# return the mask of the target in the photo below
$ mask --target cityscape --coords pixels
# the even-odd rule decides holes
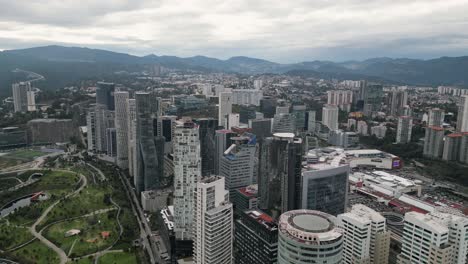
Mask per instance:
[[[292,47],[289,52],[278,48],[278,54],[262,52],[239,42],[237,49],[227,48],[226,55],[207,57],[195,53],[185,57],[187,51],[211,50],[200,44],[195,50],[190,37],[177,32],[176,55],[141,55],[150,46],[159,47],[148,37],[142,45],[121,53],[111,47],[91,45],[81,48],[83,22],[57,14],[56,18],[68,31],[61,35],[51,26],[51,38],[31,46],[28,38],[0,45],[0,264],[276,264],[468,264],[468,57],[458,53],[451,57],[430,55],[420,58],[392,58],[358,54],[366,57],[313,60],[294,50],[295,44],[285,39],[283,45]],[[113,10],[124,20],[129,18],[126,10],[139,14],[132,5],[116,4]],[[239,51],[255,52],[270,60],[237,55],[228,59],[218,59]],[[128,46],[135,45],[130,27],[123,27]],[[226,29],[226,40],[207,38],[207,42],[227,41],[234,33]],[[247,23],[253,28],[265,26],[252,17]],[[66,36],[76,36],[77,45],[65,42]],[[23,22],[43,28],[50,22]],[[115,28],[110,26],[108,33],[98,32],[107,38]],[[203,35],[204,24],[194,18]],[[294,19],[282,17],[295,28]],[[11,20],[0,18],[0,32],[4,31],[2,22]],[[457,6],[450,0],[447,11]],[[76,15],[87,16],[78,8]]]

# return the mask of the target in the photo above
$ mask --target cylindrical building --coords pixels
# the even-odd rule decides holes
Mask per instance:
[[[278,264],[324,263],[331,264],[336,264],[341,263],[342,259],[343,236],[341,229],[336,226],[336,217],[319,211],[309,210],[293,210],[285,213],[280,216],[279,223]]]

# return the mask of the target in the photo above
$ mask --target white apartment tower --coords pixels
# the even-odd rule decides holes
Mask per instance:
[[[233,245],[233,209],[232,205],[229,201],[229,193],[225,188],[224,177],[216,176],[209,176],[196,183],[194,195],[195,206],[194,211],[193,239],[194,243],[193,258],[195,264],[228,264],[232,263]]]
[[[443,109],[438,108],[433,108],[429,110],[427,127],[432,126],[442,127],[444,119],[445,114]]]
[[[228,122],[228,117],[232,112],[232,92],[221,92],[219,96],[219,110],[218,119],[219,125],[224,127],[227,128]]]
[[[411,140],[412,126],[412,118],[409,116],[402,116],[398,118],[398,122],[396,139],[396,143],[402,143],[400,144],[409,143]]]
[[[129,93],[125,91],[119,91],[114,93],[115,107],[115,123],[117,143],[117,165],[123,169],[127,169],[129,165],[128,156],[128,115],[128,105]]]
[[[463,95],[460,99],[460,101],[458,105],[458,109],[457,126],[457,131],[462,132],[468,132],[468,95]]]
[[[330,130],[337,130],[338,128],[338,119],[339,109],[337,106],[333,105],[326,105],[323,107],[322,116],[322,121],[323,125],[327,126]]]
[[[468,219],[464,216],[438,212],[423,214],[415,212],[410,212],[405,214],[405,220],[401,253],[398,257],[398,264],[410,264],[414,263],[423,264],[433,264],[437,263],[450,264],[466,264],[468,244]]]
[[[192,229],[194,208],[194,190],[201,177],[201,160],[199,136],[199,129],[197,125],[192,122],[181,122],[176,125],[174,143],[174,229],[177,240],[192,240]]]
[[[35,99],[30,82],[19,82],[21,83],[16,83],[12,85],[12,90],[14,106],[14,111],[16,112],[20,112],[35,111]]]
[[[387,264],[388,260],[390,245],[390,232],[386,230],[386,220],[383,216],[372,209],[361,204],[352,205],[352,209],[350,212],[338,215],[339,226],[343,229],[344,238],[343,255],[343,263],[350,264],[357,264],[372,263]]]

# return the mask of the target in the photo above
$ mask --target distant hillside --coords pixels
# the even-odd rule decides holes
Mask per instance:
[[[116,71],[123,70],[133,71],[142,69],[143,65],[156,64],[175,69],[208,72],[228,72],[246,74],[279,73],[307,76],[317,76],[322,78],[386,80],[390,82],[423,85],[453,85],[468,86],[468,56],[462,57],[445,57],[428,60],[377,58],[361,61],[334,62],[328,61],[309,61],[291,64],[282,64],[260,59],[239,56],[224,60],[202,56],[184,58],[173,56],[158,56],[153,54],[141,57],[104,50],[74,47],[50,46],[25,49],[11,50],[0,52],[0,95],[11,93],[6,87],[11,87],[11,83],[16,81],[11,71],[17,68],[33,71],[46,76],[46,81],[44,85],[48,88],[57,88],[81,78],[97,77],[110,74]]]

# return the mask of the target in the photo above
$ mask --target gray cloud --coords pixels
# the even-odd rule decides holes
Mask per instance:
[[[292,1],[274,0],[192,0],[188,1],[180,0],[103,0],[99,1],[89,0],[36,0],[22,1],[0,0],[0,36],[4,39],[0,43],[0,50],[47,44],[61,44],[104,48],[141,55],[152,53],[184,56],[203,55],[225,58],[238,55],[254,56],[284,62],[319,59],[344,60],[383,56],[401,57],[405,56],[423,58],[447,55],[460,55],[468,53],[468,37],[463,34],[468,26],[468,0],[334,0],[296,0]]]

